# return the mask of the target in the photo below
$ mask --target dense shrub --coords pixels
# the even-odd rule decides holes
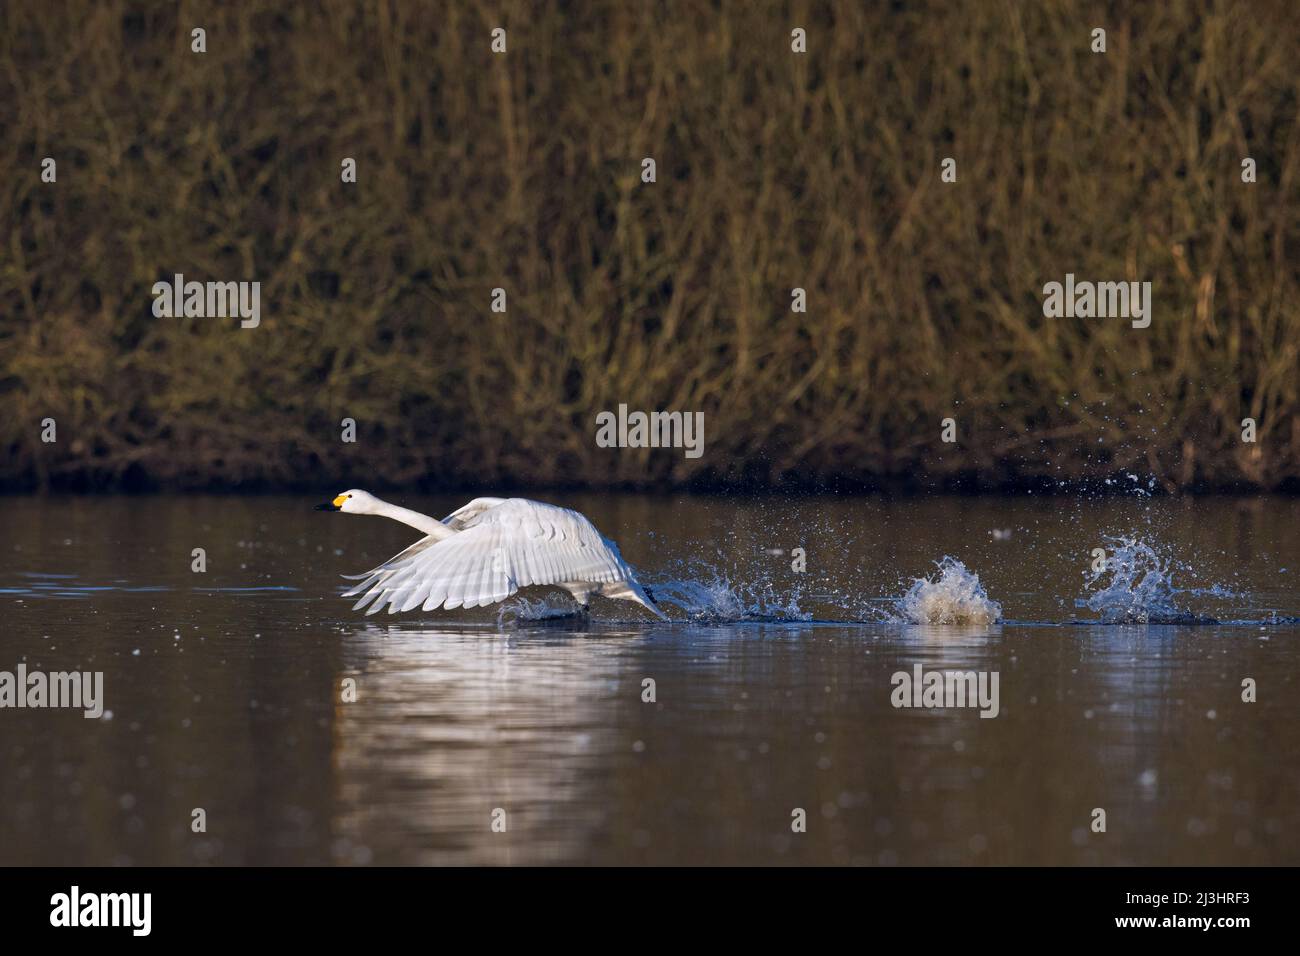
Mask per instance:
[[[5,3],[0,41],[0,482],[20,486],[202,486],[318,483],[644,486],[961,480],[980,485],[1137,472],[1172,487],[1288,484],[1300,465],[1300,35],[1293,3],[883,3],[608,2],[227,4]],[[1044,319],[1041,287],[1069,272],[1091,280],[1151,280],[1154,324],[1138,331],[1121,319]],[[594,416],[625,401],[633,409],[704,410],[706,454],[597,448]],[[263,321],[153,318],[151,284],[178,272],[190,279],[261,281]],[[489,51],[494,26],[508,29],[508,54]],[[939,442],[941,418],[957,419],[957,444]],[[793,27],[807,28],[809,53],[790,52]],[[359,182],[340,183],[342,158],[356,157]],[[359,442],[339,442],[342,418],[357,419]],[[39,422],[56,418],[59,442],[41,444]],[[940,161],[957,158],[958,183],[940,182]],[[44,156],[58,160],[57,184],[39,181]],[[492,288],[507,289],[508,313],[489,311]],[[1245,416],[1259,420],[1257,444],[1239,440]],[[193,26],[207,29],[207,53],[189,51]],[[807,314],[790,311],[792,287],[807,289]],[[1107,53],[1090,52],[1093,27],[1107,28]],[[1258,183],[1241,183],[1241,160],[1257,160]],[[657,159],[658,182],[639,181],[645,156]]]

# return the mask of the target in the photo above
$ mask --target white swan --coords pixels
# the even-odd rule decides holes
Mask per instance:
[[[578,512],[526,499],[476,498],[442,520],[385,502],[362,490],[351,489],[316,509],[392,517],[427,535],[381,565],[362,575],[344,576],[361,582],[343,596],[362,596],[353,609],[369,606],[368,615],[388,606],[389,613],[408,611],[421,604],[423,610],[469,608],[500,602],[528,585],[557,585],[569,591],[585,611],[592,595],[635,601],[666,620],[611,540],[604,539],[588,519]]]

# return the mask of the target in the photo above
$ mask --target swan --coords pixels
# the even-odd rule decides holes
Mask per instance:
[[[343,576],[360,582],[342,596],[361,596],[353,609],[369,606],[368,616],[387,606],[390,614],[408,611],[422,604],[422,610],[469,608],[500,602],[528,585],[557,585],[569,591],[585,613],[592,595],[634,601],[666,620],[649,593],[639,582],[613,542],[603,537],[585,516],[572,510],[527,499],[483,497],[474,499],[441,520],[386,502],[363,490],[351,489],[336,496],[331,502],[315,506],[318,510],[389,517],[421,531],[425,536],[384,563],[364,574]]]

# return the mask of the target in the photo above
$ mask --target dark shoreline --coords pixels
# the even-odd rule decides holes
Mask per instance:
[[[1135,499],[1140,498],[1211,498],[1300,497],[1300,477],[1289,477],[1274,487],[1233,484],[1198,483],[1174,489],[1156,483],[1153,487],[1119,478],[1064,481],[1046,480],[997,481],[977,478],[925,481],[898,479],[847,480],[768,483],[705,481],[677,483],[533,483],[514,481],[472,480],[444,482],[423,481],[400,484],[359,476],[329,477],[297,482],[155,482],[147,481],[99,483],[76,477],[41,485],[33,481],[0,481],[0,495],[73,496],[233,495],[258,497],[295,494],[315,494],[347,487],[360,487],[379,493],[494,495],[533,496],[548,494],[625,494],[664,497],[680,495],[707,497],[743,497],[762,499],[829,496],[904,498],[939,496],[981,498],[1014,497]]]

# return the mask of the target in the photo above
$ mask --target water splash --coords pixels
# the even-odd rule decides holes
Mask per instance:
[[[497,621],[499,627],[506,628],[560,621],[570,621],[583,618],[583,614],[571,597],[558,595],[549,595],[536,600],[518,596],[502,604],[498,610]]]
[[[1174,584],[1175,572],[1193,573],[1192,567],[1168,557],[1143,540],[1125,537],[1107,537],[1107,557],[1103,570],[1089,570],[1085,584],[1093,592],[1077,603],[1099,614],[1102,622],[1112,624],[1218,624],[1217,619],[1193,611],[1187,605],[1188,599],[1199,597],[1230,598],[1238,595],[1218,585],[1207,588],[1180,588]]]
[[[898,602],[897,613],[902,622],[914,624],[972,625],[986,625],[998,622],[1002,617],[1001,605],[989,597],[976,574],[955,558],[946,555],[937,565],[937,574],[927,578],[917,578]]]
[[[814,616],[799,607],[800,594],[798,587],[783,595],[769,582],[733,583],[727,575],[711,566],[695,564],[689,576],[654,582],[653,587],[656,603],[671,605],[684,611],[689,621],[702,624],[716,624],[750,622],[810,622]]]
[[[765,578],[739,582],[707,562],[693,561],[678,569],[672,579],[652,583],[657,602],[685,611],[689,622],[701,624],[764,623],[924,624],[987,625],[1002,620],[1002,606],[988,597],[977,576],[956,559],[948,557],[936,563],[937,573],[931,578],[916,579],[902,596],[890,598],[868,598],[823,587],[809,595],[799,586],[780,588]],[[816,617],[800,605],[806,597],[830,616]]]

